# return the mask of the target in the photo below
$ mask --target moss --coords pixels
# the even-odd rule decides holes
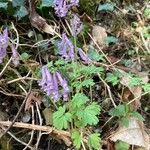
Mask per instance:
[[[89,15],[92,16],[95,14],[97,4],[101,1],[99,0],[80,0],[80,9],[83,13],[84,12]]]

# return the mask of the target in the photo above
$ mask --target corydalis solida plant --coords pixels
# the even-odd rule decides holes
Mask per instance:
[[[83,25],[79,17],[75,14],[71,15],[73,16],[70,21],[70,24],[73,36],[75,36],[79,34],[82,30],[83,29]]]
[[[67,82],[62,76],[59,72],[57,72],[53,73],[53,74],[49,72],[48,68],[45,66],[43,66],[41,70],[42,79],[38,82],[41,87],[41,89],[45,91],[47,95],[53,97],[51,98],[55,100],[53,101],[58,101],[63,95],[63,99],[65,102],[68,98],[69,90]]]
[[[79,2],[79,0],[54,0],[54,5],[55,13],[56,13],[58,17],[65,17],[66,16],[69,9],[73,6],[78,6]]]
[[[58,44],[59,53],[64,59],[69,60],[74,60],[75,56],[74,51],[74,47],[72,43],[68,38],[65,33],[63,34],[62,35],[62,39]]]
[[[3,32],[3,34],[0,34],[0,63],[2,63],[4,58],[6,55],[6,50],[8,46],[9,39],[8,36],[8,32],[7,27]]]
[[[68,38],[65,33],[63,34],[62,35],[62,39],[58,44],[58,50],[60,55],[66,60],[74,60],[75,58],[75,51],[74,53],[75,48],[72,43]],[[88,63],[90,63],[91,60],[89,58],[81,48],[77,48],[77,50],[81,59],[85,62]]]

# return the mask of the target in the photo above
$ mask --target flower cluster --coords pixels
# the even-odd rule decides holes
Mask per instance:
[[[7,50],[6,52],[9,42],[8,32],[7,27],[3,32],[3,34],[0,34],[0,65],[2,63],[4,58],[5,58],[6,54]],[[11,49],[12,51],[12,61],[15,66],[17,66],[19,63],[19,56],[17,52],[17,47],[16,49],[15,45],[12,45]]]
[[[64,59],[69,60],[74,60],[75,55],[74,52],[74,47],[72,43],[68,38],[65,33],[63,34],[62,35],[62,39],[58,44],[59,53]]]
[[[53,74],[49,72],[48,68],[45,66],[43,66],[41,70],[42,78],[42,79],[38,81],[40,87],[41,85],[41,89],[45,91],[47,95],[52,97],[55,100],[53,101],[58,101],[63,95],[63,99],[65,102],[68,98],[68,96],[69,90],[68,85],[66,80],[62,78],[61,74],[58,72],[53,73]],[[60,89],[59,91],[60,87],[62,87],[61,91]]]
[[[2,63],[4,58],[6,55],[6,50],[8,46],[9,39],[8,36],[8,32],[7,27],[3,32],[3,34],[0,34],[0,63]]]
[[[79,34],[81,32],[83,28],[82,22],[81,22],[79,17],[75,14],[73,14],[73,16],[71,20],[70,19],[70,24],[73,36],[75,36]]]
[[[74,49],[75,49],[72,43],[68,38],[65,33],[63,34],[62,35],[62,39],[58,44],[58,49],[59,53],[61,56],[62,57],[66,60],[74,60],[75,56],[75,54]],[[90,59],[81,48],[77,48],[77,50],[81,59],[86,63],[90,63],[91,60]]]
[[[70,1],[66,0],[54,0],[54,6],[55,12],[57,15],[57,16],[61,17],[65,17],[66,16],[69,9],[73,6],[78,6],[79,0],[68,0]]]

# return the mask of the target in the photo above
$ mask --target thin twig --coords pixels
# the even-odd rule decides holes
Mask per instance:
[[[31,87],[32,87],[30,84],[30,88],[28,92],[28,93],[25,98],[19,109],[19,110],[16,115],[14,119],[10,125],[0,137],[0,139],[8,132],[15,122],[23,108],[26,102],[26,101],[28,98],[31,92]]]
[[[148,52],[149,54],[150,52],[150,50],[147,45],[142,32],[140,30],[140,35],[143,42],[145,48]]]
[[[100,79],[104,84],[106,87],[107,88],[110,99],[114,107],[116,107],[116,105],[112,97],[112,95],[110,89],[110,88],[106,82],[101,78],[100,74],[98,74],[98,75]]]
[[[8,131],[7,133],[14,139],[18,142],[21,143],[21,144],[27,146],[25,147],[32,149],[30,150],[34,150],[34,148],[28,145],[24,142],[19,139],[14,135],[10,132]],[[1,127],[4,131],[5,133],[7,129],[3,127]]]
[[[12,57],[11,57],[4,67],[0,73],[0,78],[2,76],[10,63],[12,59]]]
[[[42,119],[39,108],[37,101],[36,103],[36,107],[39,119],[40,126],[42,126],[42,121],[43,123]],[[38,149],[38,147],[40,140],[42,136],[42,132],[40,130],[39,133],[36,145],[36,149]]]
[[[97,43],[94,39],[91,34],[88,33],[89,36],[92,40],[99,50],[103,55],[109,63],[112,67],[113,65],[106,55]]]
[[[1,93],[7,96],[17,97],[21,97],[24,98],[26,96],[17,94],[9,93],[5,91],[0,87],[1,91],[0,89],[0,93]]]
[[[28,147],[28,145],[29,147],[33,139],[34,135],[34,130],[32,130],[30,139],[28,143],[24,149],[22,150],[26,150]],[[31,106],[32,114],[32,124],[34,125],[35,124],[34,115],[34,106]]]
[[[12,80],[7,82],[6,84],[11,84],[18,81],[25,80],[33,80],[37,81],[39,79],[30,77],[24,76],[26,77],[22,77],[15,79]]]
[[[140,98],[140,97],[145,95],[149,93],[150,92],[146,92],[136,97],[127,103],[127,105],[131,104],[132,103],[136,100]]]

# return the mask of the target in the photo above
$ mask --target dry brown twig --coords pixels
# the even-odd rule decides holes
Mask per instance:
[[[57,138],[64,141],[64,143],[68,146],[70,146],[72,142],[71,142],[70,138],[71,136],[69,132],[60,130],[57,130],[51,127],[47,126],[43,126],[31,124],[18,122],[15,122],[12,126],[12,127],[21,128],[35,130],[39,131],[48,132],[49,134],[56,135]],[[9,126],[13,123],[10,121],[0,121],[0,125],[3,126]]]

